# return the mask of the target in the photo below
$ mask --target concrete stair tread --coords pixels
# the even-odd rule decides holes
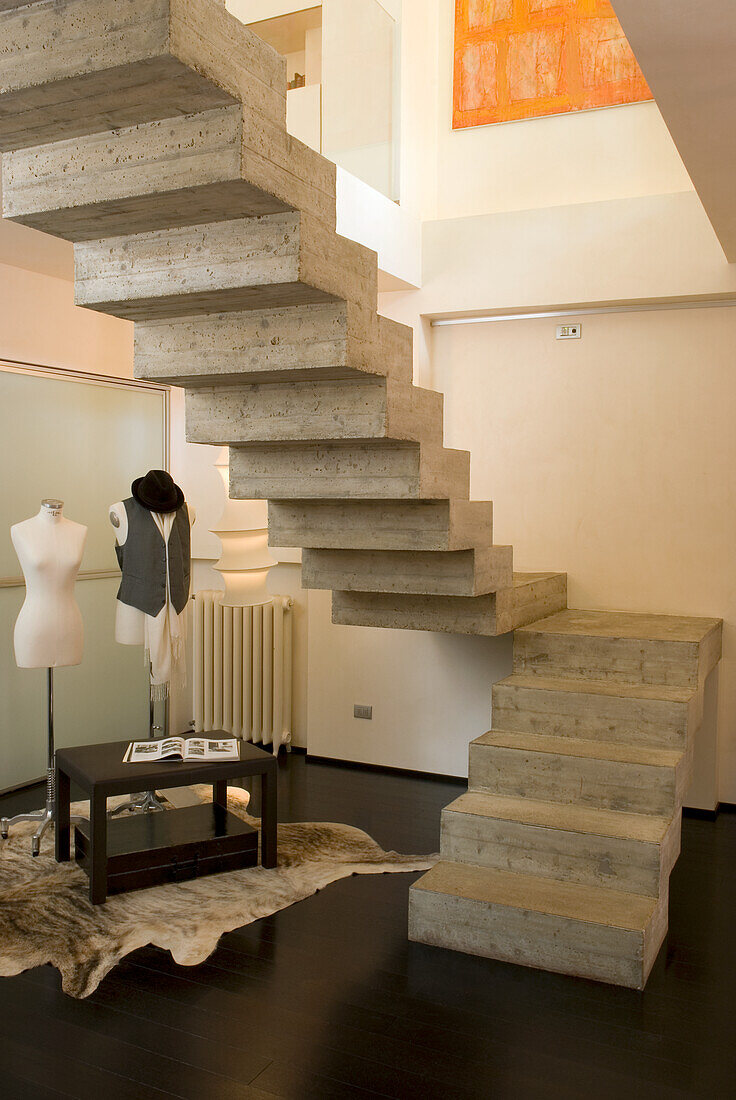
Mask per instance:
[[[577,804],[540,801],[523,797],[510,797],[470,790],[445,808],[444,812],[496,818],[545,828],[660,844],[672,823],[670,818],[593,808]]]
[[[189,317],[226,311],[274,309],[332,301],[351,301],[373,316],[377,300],[377,258],[374,252],[336,233],[328,224],[311,215],[299,212],[266,214],[107,237],[75,243],[75,303],[134,321]]]
[[[187,438],[191,442],[242,446],[280,441],[304,444],[342,441],[368,442],[372,440],[409,441],[441,447],[443,439],[443,397],[437,392],[379,377],[367,377],[360,380],[325,382],[295,382],[288,387],[281,384],[238,384],[231,381],[228,385],[197,388],[186,393]]]
[[[585,740],[575,737],[557,737],[493,729],[473,741],[470,745],[508,748],[523,751],[616,762],[658,767],[675,768],[681,760],[684,753],[672,750],[644,747],[618,742]]]
[[[485,595],[472,597],[460,596],[333,591],[332,621],[338,624],[400,629],[409,629],[470,635],[497,636],[507,633],[555,608],[563,607],[566,602],[566,573],[513,573],[513,586]]]
[[[297,544],[306,549],[325,549],[448,551],[471,549],[478,545],[491,545],[493,541],[493,508],[491,502],[455,500],[388,502],[342,500],[331,501],[271,501],[269,505],[269,541],[271,546],[291,546]]]
[[[568,692],[584,695],[599,695],[636,700],[660,700],[687,703],[692,697],[693,693],[691,689],[661,685],[639,684],[611,681],[601,681],[589,679],[581,680],[545,677],[538,675],[519,672],[496,682],[496,686],[526,688],[537,690],[560,692]]]
[[[345,591],[447,595],[470,597],[507,588],[512,578],[512,547],[492,545],[456,551],[322,549],[304,549],[302,583],[304,588],[318,588]]]
[[[557,634],[664,641],[699,642],[722,624],[722,620],[713,618],[619,612],[595,611],[568,609],[521,628],[524,633],[545,634]]]
[[[411,888],[477,901],[492,906],[500,906],[545,914],[571,920],[643,933],[651,922],[658,904],[658,899],[603,888],[571,883],[467,864],[440,861]]]

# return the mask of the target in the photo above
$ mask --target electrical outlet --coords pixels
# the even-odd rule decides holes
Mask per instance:
[[[559,340],[580,339],[582,335],[582,326],[579,322],[575,324],[566,324],[557,326],[556,333],[556,338]]]
[[[355,704],[354,707],[354,718],[372,720],[372,706]]]

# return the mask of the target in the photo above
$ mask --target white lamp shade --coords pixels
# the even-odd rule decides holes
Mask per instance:
[[[221,604],[236,607],[255,606],[269,602],[273,598],[267,588],[268,573],[276,563],[268,549],[267,502],[258,500],[250,501],[233,500],[229,496],[229,464],[218,461],[215,465],[222,478],[225,492],[225,502],[223,513],[212,531],[221,541],[221,557],[213,567],[221,573],[226,588]]]

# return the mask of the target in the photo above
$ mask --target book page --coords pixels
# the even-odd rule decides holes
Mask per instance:
[[[237,739],[221,739],[219,740],[208,740],[206,743],[207,750],[206,754],[208,759],[239,759],[239,752]]]
[[[206,755],[206,743],[204,739],[200,738],[188,738],[185,743],[185,747],[183,755],[185,760],[196,759],[203,759]]]

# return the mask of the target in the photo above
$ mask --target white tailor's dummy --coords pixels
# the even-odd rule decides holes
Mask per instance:
[[[43,501],[38,515],[11,527],[11,536],[26,582],[26,597],[15,625],[14,644],[16,663],[21,668],[53,668],[80,664],[83,656],[83,626],[81,614],[74,595],[74,586],[82,559],[87,532],[87,527],[64,518],[62,501],[48,499]]]
[[[186,601],[188,597],[189,577],[188,541],[189,529],[195,518],[194,511],[185,504],[182,492],[164,471],[151,471],[144,477],[133,482],[131,499],[113,504],[109,510],[109,518],[115,529],[123,578],[116,605],[115,638],[119,644],[144,646],[146,658],[151,662],[152,698],[166,699],[170,681],[176,676],[184,680],[184,655],[186,636]],[[159,535],[154,537],[154,547],[161,544],[165,549],[165,558],[161,558],[162,578],[157,575],[158,566],[152,555],[150,562],[144,557],[138,559],[131,577],[126,577],[126,558],[132,517],[135,521],[134,527],[144,538],[152,534],[139,526],[141,517],[149,514]],[[170,537],[176,521],[187,523],[186,568],[186,582],[179,579],[178,608],[176,598],[172,600],[169,554]],[[160,611],[150,588],[159,579],[161,583]],[[180,587],[185,582],[186,596]],[[143,590],[138,585],[138,581],[143,581]]]

